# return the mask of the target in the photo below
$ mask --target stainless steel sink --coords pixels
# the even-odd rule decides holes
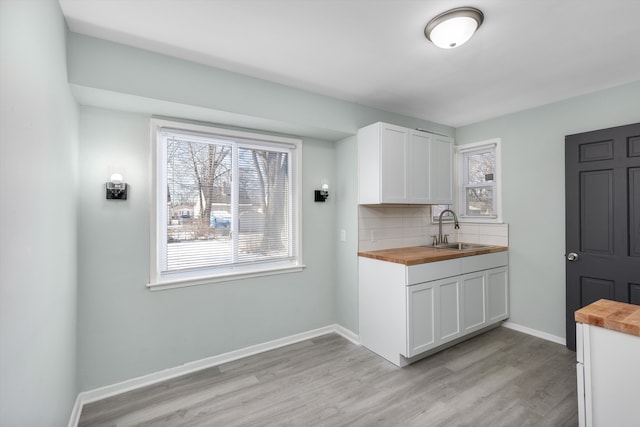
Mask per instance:
[[[492,245],[477,244],[467,243],[453,243],[449,243],[439,244],[432,247],[443,249],[458,250],[462,251],[467,250],[476,250],[488,248],[492,248]]]

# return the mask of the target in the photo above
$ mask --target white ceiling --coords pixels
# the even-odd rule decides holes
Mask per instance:
[[[457,127],[621,84],[640,80],[640,1],[635,0],[198,0],[59,0],[71,31],[146,49],[384,110]],[[429,20],[441,12],[459,6],[479,7],[485,14],[484,24],[470,41],[456,49],[442,51],[424,38],[423,30]]]

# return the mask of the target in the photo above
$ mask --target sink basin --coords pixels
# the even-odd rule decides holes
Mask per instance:
[[[443,249],[458,250],[462,251],[467,250],[476,250],[488,248],[492,247],[492,245],[477,244],[469,243],[445,243],[443,244],[436,245],[432,247]]]

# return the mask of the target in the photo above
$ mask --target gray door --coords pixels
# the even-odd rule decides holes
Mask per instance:
[[[565,148],[566,220],[566,325],[567,347],[575,351],[575,328],[574,311],[602,298],[640,305],[640,123],[629,125],[567,136]]]

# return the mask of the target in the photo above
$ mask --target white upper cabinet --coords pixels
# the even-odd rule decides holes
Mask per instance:
[[[450,138],[438,135],[430,135],[430,154],[429,173],[431,178],[430,183],[430,204],[453,204],[453,142]]]
[[[379,122],[360,129],[358,133],[358,152],[359,204],[453,204],[453,143],[450,138]]]
[[[411,193],[408,203],[425,204],[429,204],[432,198],[431,164],[432,160],[431,147],[431,135],[423,132],[404,129],[408,131],[409,149],[408,162],[409,166],[406,170],[406,175]]]

